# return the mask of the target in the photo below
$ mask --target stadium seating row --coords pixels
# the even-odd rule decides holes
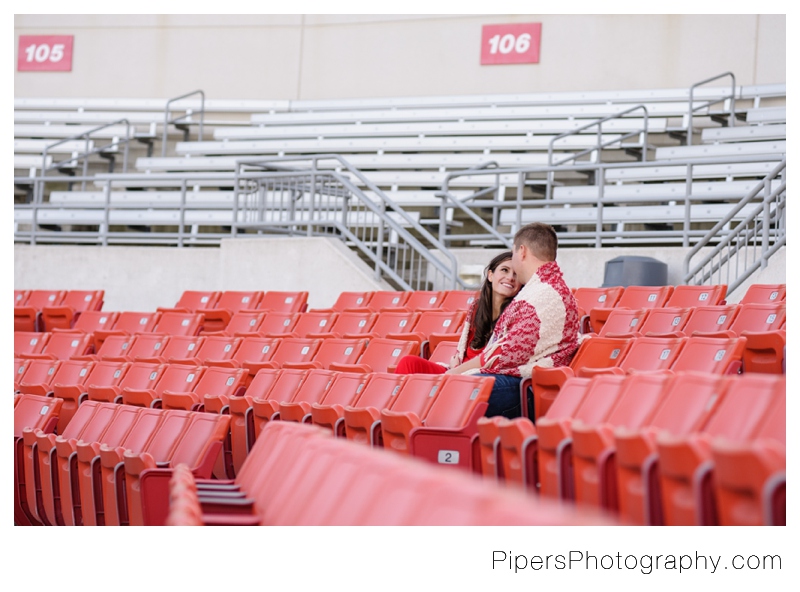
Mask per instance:
[[[481,418],[478,423],[482,474],[492,479],[500,479],[547,497],[618,512],[624,522],[636,524],[697,525],[740,525],[785,524],[786,386],[784,376],[763,375],[723,376],[693,371],[644,373],[567,379],[553,404],[534,426],[529,419]]]
[[[96,525],[143,524],[139,482],[140,475],[148,469],[182,463],[188,464],[198,476],[210,476],[231,419],[222,415],[136,407],[88,401],[80,406],[61,434],[57,435],[35,426],[28,418],[38,410],[49,410],[60,400],[36,395],[19,395],[15,400],[15,431],[15,459],[14,474],[15,496],[15,520],[17,524],[70,525]]]
[[[330,438],[328,433],[310,426],[286,422],[275,422],[267,426],[237,478],[228,482],[197,479],[185,466],[151,471],[141,478],[143,499],[148,500],[145,507],[154,507],[169,499],[169,514],[148,516],[151,522],[172,525],[547,525],[611,525],[617,523],[599,513],[532,498],[458,472],[440,470],[399,456],[382,453],[339,439]]]

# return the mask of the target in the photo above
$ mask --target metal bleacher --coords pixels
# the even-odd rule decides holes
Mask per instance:
[[[378,267],[397,254],[475,245],[505,246],[519,225],[534,219],[558,225],[563,245],[695,245],[710,227],[735,209],[725,228],[754,216],[771,188],[759,182],[786,159],[785,85],[710,87],[699,83],[688,89],[672,89],[308,101],[262,101],[206,100],[200,91],[172,99],[15,99],[15,242],[37,243],[213,245],[226,237],[268,233],[339,236]],[[456,282],[455,270],[438,269]],[[405,281],[393,262],[398,286]],[[765,210],[778,215],[774,204]],[[434,266],[429,255],[418,255]]]

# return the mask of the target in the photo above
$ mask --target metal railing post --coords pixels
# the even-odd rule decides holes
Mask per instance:
[[[709,82],[728,76],[732,78],[730,101],[731,100],[729,126],[735,127],[735,75],[731,72],[726,72],[721,74],[696,83],[691,86],[689,90],[688,128],[687,133],[687,145],[691,146],[693,138],[693,114],[695,110],[694,105],[694,89]],[[697,108],[707,107],[720,101],[718,100],[709,102]]]
[[[166,157],[168,130],[170,123],[175,123],[187,117],[187,115],[181,116],[171,121],[169,117],[169,105],[174,102],[199,93],[201,97],[201,104],[198,137],[198,141],[202,141],[204,113],[204,101],[205,95],[202,90],[197,90],[186,94],[176,97],[170,99],[166,102],[165,109],[164,127],[162,135],[162,157]]]

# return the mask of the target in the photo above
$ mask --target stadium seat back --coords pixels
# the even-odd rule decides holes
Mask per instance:
[[[725,284],[719,284],[710,286],[682,285],[676,285],[665,306],[683,308],[699,306],[712,306],[724,304],[728,286]]]
[[[468,290],[447,290],[438,306],[441,310],[450,311],[468,311],[478,296],[479,292]]]
[[[308,291],[266,291],[261,301],[258,306],[258,310],[266,310],[282,312],[303,312],[307,309]]]
[[[786,284],[752,284],[747,290],[745,294],[740,301],[739,304],[758,303],[772,304],[786,299]]]

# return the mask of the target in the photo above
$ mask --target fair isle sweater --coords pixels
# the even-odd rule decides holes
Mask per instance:
[[[570,290],[564,282],[563,275],[557,263],[553,261],[541,266],[507,307],[496,323],[493,333],[480,358],[481,365],[480,373],[502,374],[529,379],[534,366],[551,367],[568,365],[578,347],[579,316],[576,302]]]

